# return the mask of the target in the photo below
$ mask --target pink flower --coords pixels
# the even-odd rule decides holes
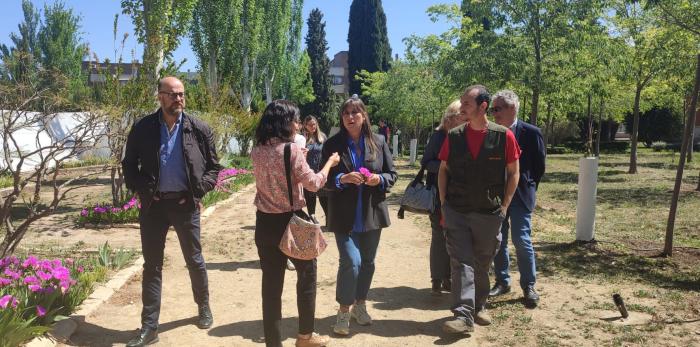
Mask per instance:
[[[372,175],[371,171],[364,167],[361,167],[359,170],[360,173],[367,178],[370,178]]]
[[[118,207],[115,207],[111,209],[111,212],[114,213],[118,213],[122,211],[122,209]]]
[[[6,309],[9,304],[12,308],[16,308],[18,304],[18,300],[11,295],[8,294],[0,298],[0,306],[2,309]]]
[[[36,274],[42,281],[49,281],[53,277],[51,273],[47,273],[43,271],[37,271]]]
[[[80,213],[80,215],[84,217],[88,216],[88,210],[86,209],[82,209]]]
[[[17,280],[21,277],[21,273],[16,271],[12,271],[11,269],[7,268],[6,268],[4,272],[5,275],[9,277],[13,280]]]
[[[69,280],[70,278],[70,273],[68,269],[64,267],[56,267],[52,272],[52,276],[56,279],[63,281],[64,280]]]
[[[0,287],[2,287],[10,284],[13,282],[9,279],[5,279],[7,278],[0,277]]]
[[[38,292],[42,290],[42,286],[35,284],[31,284],[33,285],[29,285],[28,288],[31,292]]]
[[[28,276],[24,278],[24,284],[36,284],[40,282],[38,278],[35,276]]]
[[[127,203],[128,204],[124,204],[122,207],[123,210],[127,210],[132,206],[130,205]]]
[[[37,316],[39,317],[43,317],[46,313],[46,309],[43,307],[39,305],[36,306]]]
[[[77,271],[79,273],[83,273],[84,271],[84,270],[83,266],[78,266]]]
[[[34,267],[34,268],[38,267],[38,260],[37,258],[33,256],[29,256],[23,263],[22,266],[23,268]]]
[[[99,213],[104,213],[106,212],[106,208],[100,207],[99,206],[94,208],[94,212]]]

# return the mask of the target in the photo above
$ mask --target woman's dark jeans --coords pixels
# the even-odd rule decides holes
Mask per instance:
[[[281,347],[281,298],[283,290],[287,256],[281,252],[278,246],[287,224],[291,217],[291,212],[279,214],[270,214],[257,211],[256,219],[255,241],[260,259],[261,268],[263,273],[262,280],[262,297],[264,333],[266,346]],[[298,278],[297,283],[297,301],[299,320],[298,334],[309,334],[314,331],[315,309],[317,278],[317,264],[315,259],[308,261],[289,258],[295,266]]]

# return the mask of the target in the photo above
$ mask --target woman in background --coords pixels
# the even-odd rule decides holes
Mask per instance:
[[[440,201],[436,198],[436,208],[429,217],[431,224],[432,234],[430,250],[430,269],[432,285],[432,295],[439,296],[444,291],[451,292],[450,267],[450,259],[446,247],[446,242],[443,228],[441,225],[441,212]],[[430,138],[426,147],[420,164],[426,168],[427,172],[426,185],[431,186],[437,191],[436,197],[439,196],[437,180],[438,173],[441,162],[438,158],[438,155],[448,132],[453,128],[465,122],[464,116],[460,116],[460,108],[461,104],[460,100],[456,100],[449,105],[442,118],[440,124]]]
[[[306,149],[308,150],[306,160],[310,168],[316,172],[320,170],[323,143],[326,141],[326,135],[319,129],[317,117],[310,115],[305,118],[303,124],[303,134],[306,139]],[[316,200],[317,196],[326,217],[327,217],[327,199],[322,189],[317,192],[312,192],[305,189],[304,192],[304,196],[306,201],[308,213],[315,223],[319,223],[315,215],[316,209]]]

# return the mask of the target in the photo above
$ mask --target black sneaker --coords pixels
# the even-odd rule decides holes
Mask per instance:
[[[442,294],[441,289],[442,281],[440,280],[432,280],[432,284],[431,295],[434,296],[441,296]]]
[[[489,297],[493,297],[502,295],[506,294],[510,292],[511,288],[510,286],[502,283],[497,282],[494,286],[490,291],[489,293]]]
[[[538,304],[540,298],[539,295],[534,288],[535,287],[531,285],[524,289],[523,294],[524,294],[524,298],[525,306],[528,308],[536,308]]]

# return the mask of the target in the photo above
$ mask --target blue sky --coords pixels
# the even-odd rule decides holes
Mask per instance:
[[[458,0],[384,0],[383,4],[387,17],[388,33],[393,54],[403,55],[405,47],[401,39],[414,34],[422,36],[433,33],[441,33],[447,30],[448,25],[444,23],[432,23],[425,12],[430,5],[441,3],[458,3]],[[114,44],[112,27],[114,15],[121,12],[120,0],[64,0],[64,3],[82,16],[83,40],[88,43],[91,49],[101,60],[107,58],[114,59]],[[328,53],[331,58],[336,52],[347,49],[348,16],[351,0],[305,0],[303,9],[305,22],[312,9],[317,7],[323,12],[326,23],[326,31],[329,48]],[[0,18],[0,43],[10,44],[9,33],[18,31],[17,25],[22,19],[21,0],[2,0],[3,8]],[[124,54],[125,60],[131,60],[132,52],[140,62],[143,49],[133,36],[133,26],[129,17],[120,14],[118,29],[118,41],[126,31],[131,35],[125,45]],[[197,63],[190,46],[189,41],[185,38],[173,55],[176,60],[188,59],[182,70],[196,70]],[[52,3],[56,0],[31,0],[37,7],[43,10],[44,3]],[[304,36],[307,31],[304,26]]]

